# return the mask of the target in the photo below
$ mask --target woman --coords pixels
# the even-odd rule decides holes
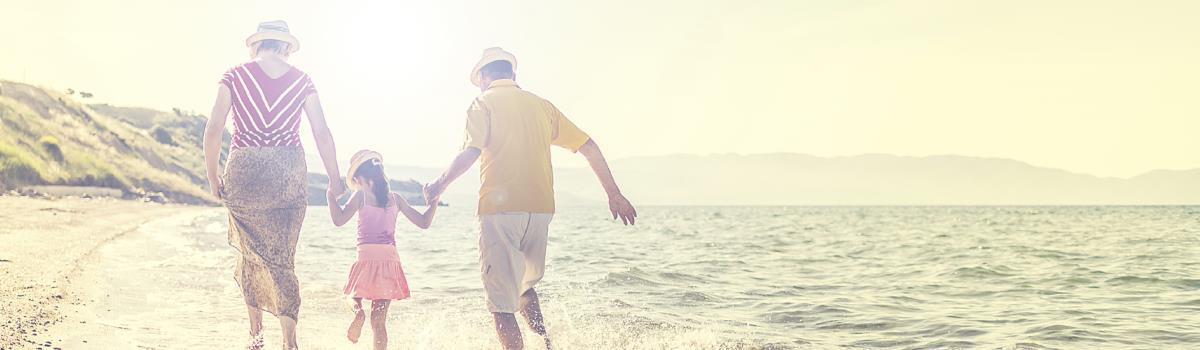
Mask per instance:
[[[294,253],[307,205],[307,169],[299,138],[300,112],[306,113],[327,174],[339,174],[333,141],[325,121],[315,88],[307,75],[287,63],[288,56],[298,50],[299,43],[283,21],[262,22],[255,33],[245,40],[253,60],[234,67],[225,73],[220,83],[217,99],[205,130],[204,147],[207,175],[212,194],[221,200],[229,210],[229,243],[241,253],[236,266],[235,279],[241,287],[250,318],[250,349],[262,349],[262,310],[279,317],[286,349],[297,348],[295,330],[300,302],[298,282],[294,272]],[[226,120],[232,109],[234,130],[223,177],[218,176],[220,151]],[[331,175],[328,189],[335,198],[344,192],[343,184],[336,175]]]

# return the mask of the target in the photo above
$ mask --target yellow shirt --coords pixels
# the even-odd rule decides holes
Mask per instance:
[[[463,148],[474,147],[481,150],[481,183],[478,215],[511,212],[554,213],[553,175],[549,145],[556,145],[575,152],[589,140],[589,136],[577,127],[549,102],[532,93],[523,90],[512,80],[495,80],[472,104],[467,113],[466,137]]]

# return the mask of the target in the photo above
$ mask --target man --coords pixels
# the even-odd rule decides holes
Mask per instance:
[[[530,328],[544,339],[548,350],[552,345],[546,333],[535,286],[543,278],[548,229],[554,211],[553,176],[549,147],[555,145],[582,154],[598,177],[608,196],[609,207],[614,219],[618,218],[626,225],[633,225],[637,215],[635,209],[621,193],[597,144],[549,102],[520,88],[515,81],[516,57],[500,48],[488,48],[472,71],[471,80],[482,92],[473,102],[467,113],[466,139],[462,150],[443,175],[425,187],[427,197],[432,198],[441,194],[449,184],[466,171],[482,156],[478,212],[481,229],[479,241],[481,271],[489,308],[493,315],[500,342],[505,349],[523,349],[523,340],[514,314],[519,311],[526,319]]]

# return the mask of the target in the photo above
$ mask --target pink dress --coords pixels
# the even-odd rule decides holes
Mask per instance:
[[[358,213],[358,258],[351,268],[348,280],[344,288],[344,294],[352,298],[361,298],[371,300],[399,300],[406,299],[411,295],[395,245],[394,237],[397,217],[399,213],[398,206],[394,205],[383,208],[364,204]]]

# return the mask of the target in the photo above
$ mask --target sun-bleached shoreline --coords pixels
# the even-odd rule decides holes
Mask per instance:
[[[9,349],[35,347],[54,348],[58,340],[57,335],[49,334],[48,329],[58,322],[78,322],[87,320],[70,320],[64,309],[74,305],[83,305],[91,302],[73,286],[80,278],[80,261],[85,259],[99,247],[137,229],[140,225],[153,219],[188,211],[201,211],[206,208],[108,199],[87,199],[75,198],[41,199],[11,196],[0,196],[0,252],[0,314],[7,315],[0,330],[0,348]]]

